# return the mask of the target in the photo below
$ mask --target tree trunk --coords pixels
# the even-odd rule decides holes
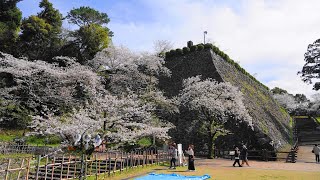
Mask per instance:
[[[208,157],[209,159],[213,159],[214,157],[214,139],[213,139],[216,133],[213,133],[209,132],[208,135],[208,139],[209,137],[208,142]]]

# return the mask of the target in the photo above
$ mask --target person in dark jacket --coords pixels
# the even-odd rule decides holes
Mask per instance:
[[[248,162],[248,151],[246,146],[244,145],[243,145],[241,153],[242,162],[241,165],[242,167],[244,164],[245,162],[247,166],[250,166]]]
[[[194,158],[194,146],[191,144],[190,144],[187,151],[185,152],[189,155],[188,164],[188,171],[195,171]]]
[[[235,152],[234,156],[235,160],[233,164],[234,168],[235,166],[235,164],[238,163],[239,167],[242,167],[242,165],[240,165],[240,152],[238,147],[235,147]]]

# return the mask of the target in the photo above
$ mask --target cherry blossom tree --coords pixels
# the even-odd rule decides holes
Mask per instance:
[[[299,112],[297,111],[302,111],[305,113],[309,111],[310,111],[309,106],[310,102],[306,100],[307,101],[300,101],[299,98],[294,98],[296,97],[291,94],[285,93],[281,93],[283,94],[273,94],[273,98],[284,108],[289,112],[287,113],[294,114]]]
[[[136,140],[141,137],[153,135],[160,139],[164,139],[168,138],[167,131],[172,127],[169,125],[164,123],[158,124],[154,124],[152,112],[154,110],[151,104],[144,104],[140,103],[136,96],[133,94],[129,96],[121,98],[111,95],[105,95],[85,109],[75,110],[71,113],[63,117],[52,114],[48,114],[45,116],[35,116],[31,127],[39,134],[59,134],[64,140],[65,138],[67,144],[73,144],[75,140],[73,137],[78,134],[88,133],[89,134],[104,134],[115,143],[124,142],[128,142]],[[106,127],[106,132],[102,131],[104,124]]]
[[[159,56],[162,57],[164,57],[165,52],[167,52],[171,50],[172,48],[173,50],[173,43],[167,40],[158,40],[156,41],[155,41],[153,46],[154,48],[155,53]]]
[[[30,126],[39,134],[58,134],[65,139],[68,144],[73,143],[72,135],[86,132],[91,133],[104,133],[116,143],[122,143],[130,141],[134,141],[144,136],[154,136],[160,139],[168,138],[168,130],[173,126],[164,119],[166,113],[170,113],[177,112],[176,101],[167,99],[157,87],[158,80],[158,76],[163,75],[170,75],[170,71],[163,66],[163,59],[148,53],[135,54],[125,48],[111,47],[98,54],[95,59],[90,62],[91,67],[81,65],[74,60],[66,57],[55,57],[53,63],[49,63],[41,61],[29,61],[22,59],[17,59],[7,54],[1,54],[0,59],[0,75],[4,75],[13,84],[6,84],[0,87],[1,89],[0,94],[10,99],[20,102],[24,102],[24,104],[34,110],[33,120]],[[108,66],[110,71],[101,74],[100,66],[104,67]],[[61,109],[62,104],[70,109],[66,112]],[[102,130],[105,125],[105,131]]]
[[[22,59],[17,59],[10,55],[2,53],[3,58],[0,58],[0,72],[5,83],[1,88],[0,94],[2,98],[13,100],[22,104],[33,110],[36,113],[40,113],[45,109],[49,109],[55,111],[60,111],[62,107],[73,107],[85,105],[89,101],[100,91],[104,90],[100,77],[88,67],[81,65],[70,58],[64,57],[56,57],[55,59],[56,63],[51,64],[43,61],[29,61]],[[59,66],[59,62],[65,65],[63,66]]]
[[[228,83],[221,82],[221,83],[209,78],[205,80],[201,80],[200,76],[196,76],[184,80],[183,85],[183,89],[179,95],[181,106],[185,107],[190,110],[195,112],[197,115],[197,120],[203,123],[208,135],[208,146],[209,150],[208,157],[213,158],[214,138],[221,133],[226,132],[224,125],[227,121],[234,120],[238,122],[246,122],[248,126],[252,126],[252,119],[248,113],[243,103],[243,98],[241,92],[235,87]]]
[[[164,60],[161,58],[149,53],[144,52],[139,54],[133,53],[128,49],[124,47],[111,46],[96,54],[94,59],[90,62],[95,68],[99,67],[103,69],[107,68],[110,76],[110,81],[109,90],[116,94],[127,93],[131,91],[139,94],[143,94],[147,91],[159,91],[156,87],[158,83],[158,78],[161,76],[170,76],[170,70],[164,66]]]

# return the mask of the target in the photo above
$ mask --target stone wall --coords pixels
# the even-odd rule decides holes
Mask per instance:
[[[185,55],[176,56],[167,58],[165,64],[172,72],[172,77],[160,79],[160,88],[164,90],[166,96],[172,97],[178,95],[179,91],[181,90],[182,80],[193,76],[200,75],[205,79],[210,77],[220,82],[229,82],[240,89],[244,96],[244,102],[249,112],[253,119],[254,127],[254,131],[252,131],[248,128],[245,128],[245,135],[243,135],[242,129],[232,129],[235,131],[233,135],[229,135],[219,139],[220,143],[230,146],[237,144],[237,141],[242,141],[249,144],[253,148],[269,148],[269,143],[272,139],[275,142],[279,142],[283,145],[288,143],[290,138],[290,116],[284,111],[280,107],[272,97],[268,89],[266,88],[238,70],[215,53],[210,49],[205,49],[205,50],[193,52]],[[181,124],[188,120],[188,117],[182,115],[174,118],[174,122],[177,126],[177,128],[187,128]],[[184,141],[185,135],[181,135],[173,138],[177,141]],[[238,138],[241,133],[242,140]],[[227,141],[233,141],[228,143]],[[192,115],[187,116],[192,117]]]

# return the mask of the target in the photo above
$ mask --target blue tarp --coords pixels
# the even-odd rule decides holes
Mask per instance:
[[[205,180],[210,178],[210,176],[209,175],[197,176],[184,176],[176,174],[158,174],[152,173],[143,177],[135,178],[135,180]]]

